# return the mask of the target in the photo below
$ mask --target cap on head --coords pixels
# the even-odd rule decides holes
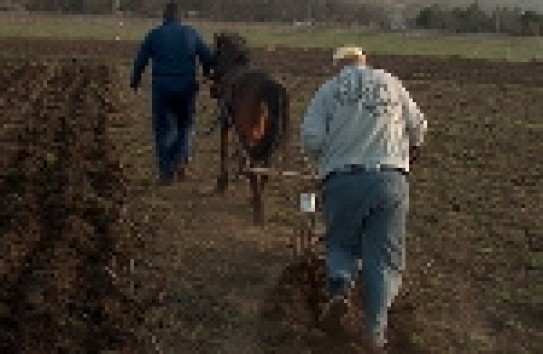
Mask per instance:
[[[365,60],[366,56],[364,50],[360,47],[349,46],[345,47],[341,47],[336,49],[333,55],[333,59],[334,65],[341,61],[348,60],[358,61],[361,60]]]
[[[169,20],[173,20],[177,18],[178,14],[178,7],[176,3],[172,1],[170,2],[168,2],[165,6],[163,15],[164,19]]]

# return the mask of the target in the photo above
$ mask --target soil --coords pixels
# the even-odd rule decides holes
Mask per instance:
[[[272,178],[266,192],[266,225],[253,226],[246,180],[232,181],[224,196],[211,193],[218,170],[218,135],[205,136],[200,133],[213,120],[215,105],[203,84],[198,103],[195,155],[186,181],[163,187],[156,186],[147,76],[139,96],[129,91],[127,69],[117,62],[82,58],[83,44],[63,43],[65,53],[77,57],[45,61],[38,54],[50,46],[31,42],[10,47],[26,60],[3,60],[0,72],[0,106],[4,113],[1,132],[0,228],[2,236],[0,331],[2,351],[33,353],[52,352],[99,352],[113,349],[123,353],[262,353],[367,353],[361,327],[360,290],[353,294],[348,315],[331,335],[318,330],[313,317],[323,297],[322,242],[293,248],[308,239],[309,216],[298,211],[298,194],[319,191],[313,183],[290,178]],[[535,285],[540,277],[541,221],[532,215],[541,215],[541,131],[537,124],[543,112],[540,88],[527,78],[522,86],[498,77],[494,83],[431,79],[406,80],[406,84],[429,118],[430,129],[422,158],[410,177],[411,207],[408,224],[408,267],[402,292],[389,312],[390,353],[464,353],[479,352],[534,353],[543,348],[540,291]],[[292,131],[296,131],[309,98],[322,81],[323,70],[299,64],[289,72],[272,54],[267,64],[291,93]],[[275,155],[274,167],[310,174],[315,167],[303,158],[295,136],[286,156]],[[116,42],[119,52],[112,54],[107,43],[86,43],[88,52],[101,50],[107,58],[130,58],[134,44]],[[467,78],[469,70],[451,63],[451,74]],[[322,234],[322,215],[318,212],[315,238]],[[298,59],[312,54],[299,51]]]

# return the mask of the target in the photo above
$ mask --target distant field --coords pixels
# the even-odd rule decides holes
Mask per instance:
[[[239,24],[200,22],[191,22],[195,27],[202,31],[207,40],[211,39],[213,33],[224,29],[237,31],[246,37],[251,46],[269,46],[278,45],[302,48],[328,48],[346,44],[362,45],[370,52],[381,54],[429,55],[432,56],[455,56],[465,58],[480,58],[516,61],[543,60],[543,38],[511,37],[488,35],[445,35],[425,34],[375,33],[354,29],[311,28],[298,28],[284,24]],[[122,40],[141,40],[146,32],[161,21],[157,19],[122,19],[110,17],[82,16],[9,16],[0,14],[0,37],[51,37],[73,39],[114,39],[118,36]]]

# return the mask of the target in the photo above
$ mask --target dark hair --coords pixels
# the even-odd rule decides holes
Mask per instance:
[[[178,7],[176,3],[172,1],[173,2],[168,2],[165,6],[163,14],[163,18],[166,20],[173,20],[177,19],[178,13]]]

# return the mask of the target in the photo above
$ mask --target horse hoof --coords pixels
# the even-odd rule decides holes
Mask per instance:
[[[216,193],[223,194],[226,190],[226,183],[223,181],[218,181],[216,188]]]

